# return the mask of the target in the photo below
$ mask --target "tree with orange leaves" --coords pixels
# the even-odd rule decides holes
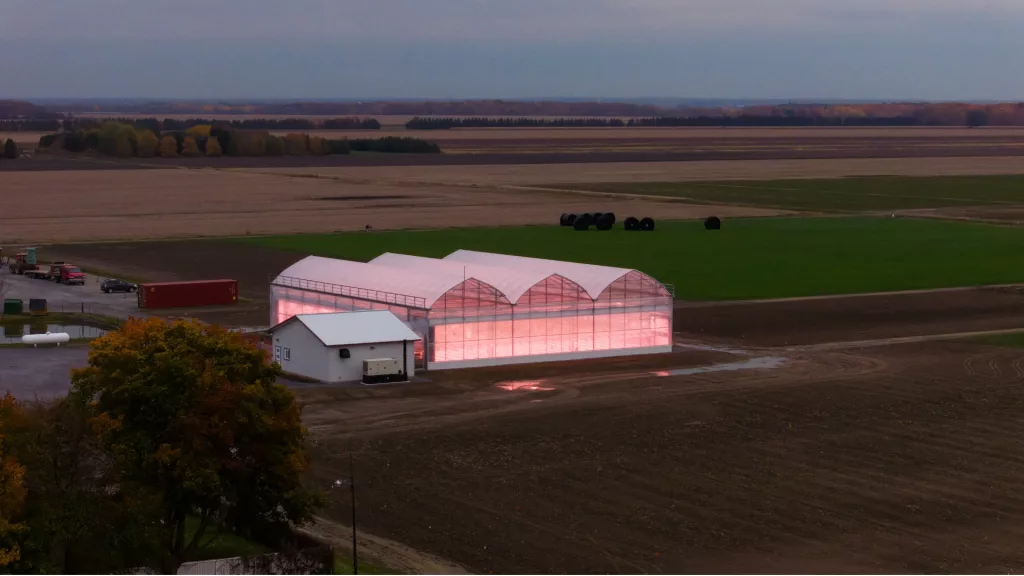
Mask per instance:
[[[185,558],[223,529],[265,536],[283,536],[290,523],[306,523],[322,502],[320,496],[305,489],[300,480],[309,463],[305,448],[305,433],[293,392],[274,381],[281,371],[254,342],[241,334],[193,321],[168,322],[155,318],[129,321],[122,328],[93,341],[87,367],[72,372],[73,393],[93,399],[93,422],[123,481],[154,490],[161,501],[161,525],[167,528],[161,538],[164,557],[160,565],[163,573],[175,573]],[[186,534],[185,523],[190,516],[198,520],[196,530]]]
[[[5,423],[10,422],[20,410],[11,394],[5,394],[0,400],[0,567],[8,566],[21,558],[21,549],[16,537],[26,529],[25,525],[17,521],[24,506],[26,495],[24,481],[25,469],[9,451],[5,443],[6,436]]]

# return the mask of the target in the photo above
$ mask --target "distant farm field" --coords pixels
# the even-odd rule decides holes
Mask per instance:
[[[899,210],[975,206],[992,206],[1024,204],[1024,176],[1009,175],[1005,176],[941,177],[880,177],[757,181],[617,183],[613,184],[558,184],[551,187],[614,193],[674,197],[692,202],[767,207],[796,210],[839,211]]]
[[[715,300],[777,298],[1024,282],[1024,267],[1020,266],[1020,254],[1024,253],[1024,229],[929,220],[853,217],[726,220],[722,231],[706,232],[700,222],[661,222],[654,233],[625,232],[620,228],[610,232],[579,232],[555,226],[290,236],[241,239],[237,241],[273,249],[366,261],[386,251],[440,257],[461,248],[633,268],[647,272],[663,282],[674,284],[678,298],[692,300]]]

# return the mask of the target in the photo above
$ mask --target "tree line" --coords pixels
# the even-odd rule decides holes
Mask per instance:
[[[150,130],[158,133],[163,131],[186,130],[194,126],[215,125],[229,126],[238,130],[316,130],[320,129],[339,130],[381,130],[381,123],[376,118],[342,117],[312,120],[303,118],[267,119],[259,118],[232,120],[215,120],[203,118],[192,118],[183,120],[167,118],[160,120],[152,116],[151,118],[110,118],[20,119],[0,120],[0,131],[11,132],[54,132],[60,130],[74,131],[96,129],[109,122],[129,125],[140,130]]]
[[[861,126],[865,127],[876,126],[882,127],[917,126],[931,125],[919,118],[899,116],[891,117],[836,117],[784,115],[780,116],[745,115],[734,116],[661,117],[630,119],[625,125],[629,127],[816,127]]]
[[[86,368],[71,370],[71,391],[56,400],[18,400],[8,394],[0,398],[0,573],[133,573],[140,568],[173,575],[182,563],[195,558],[223,533],[231,533],[277,550],[294,544],[290,525],[308,523],[325,502],[322,493],[302,484],[310,463],[299,408],[292,391],[274,381],[282,371],[255,342],[238,333],[192,321],[169,322],[154,318],[133,320],[93,342]]]
[[[418,139],[389,137],[377,139],[330,139],[304,133],[289,133],[283,136],[276,136],[267,131],[237,129],[229,124],[195,125],[183,130],[163,131],[155,125],[106,122],[101,127],[47,135],[40,138],[38,147],[45,150],[63,150],[74,153],[93,152],[108,156],[149,158],[156,157],[187,157],[317,155],[341,155],[356,151],[399,153],[440,153],[440,147],[433,143]]]
[[[674,117],[670,116],[622,119],[614,118],[496,118],[475,117],[465,118],[442,117],[436,118],[415,117],[406,123],[405,127],[410,130],[447,130],[461,128],[542,128],[587,127],[751,127],[874,126],[924,126],[939,125],[922,118],[903,116],[886,117],[789,115],[771,116],[746,114],[731,116],[700,116]],[[984,120],[978,121],[979,113],[968,114],[968,126],[974,118],[974,125],[984,125]]]
[[[460,128],[522,128],[545,127],[620,127],[627,126],[627,122],[618,118],[537,118],[505,117],[499,118],[477,117],[460,118],[450,117],[415,117],[404,124],[408,130],[446,130]]]

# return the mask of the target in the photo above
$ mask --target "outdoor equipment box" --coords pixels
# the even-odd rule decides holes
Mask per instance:
[[[48,311],[47,299],[29,299],[29,311],[31,315],[46,315]]]
[[[3,303],[3,314],[18,315],[23,314],[23,301],[19,299],[5,299]]]

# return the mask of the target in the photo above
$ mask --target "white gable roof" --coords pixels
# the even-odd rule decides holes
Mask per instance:
[[[539,270],[527,270],[470,263],[392,253],[385,253],[370,261],[370,263],[424,274],[443,273],[472,278],[489,285],[504,295],[510,303],[516,303],[520,297],[536,285],[554,274]]]
[[[427,274],[409,270],[397,274],[395,268],[359,262],[313,256],[309,256],[297,262],[280,273],[273,283],[288,286],[292,285],[289,279],[304,281],[295,287],[364,298],[371,300],[392,302],[405,305],[414,304],[384,298],[377,292],[423,299],[423,307],[428,308],[449,290],[463,282],[463,275],[436,271]],[[305,285],[322,282],[323,286]]]
[[[327,346],[338,346],[395,342],[420,340],[421,338],[393,314],[386,310],[318,314],[303,314],[297,315],[270,329],[271,333],[292,322],[300,322]]]
[[[581,286],[593,299],[597,299],[604,290],[616,280],[633,271],[629,269],[561,261],[516,256],[467,250],[458,250],[445,257],[445,261],[505,268],[511,271],[528,272],[537,272],[548,275],[557,274],[566,278]]]

